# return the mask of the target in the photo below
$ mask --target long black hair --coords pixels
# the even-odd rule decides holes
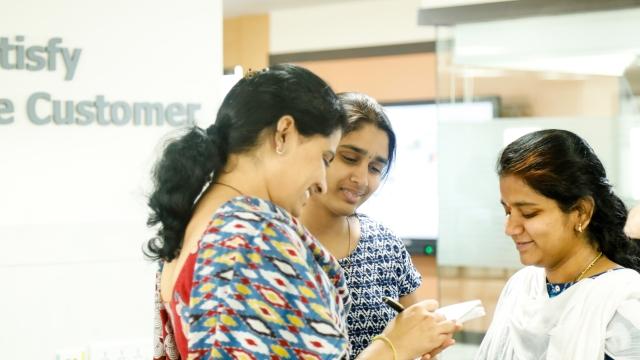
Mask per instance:
[[[336,95],[326,82],[308,70],[294,65],[284,64],[250,74],[239,81],[227,94],[218,111],[215,123],[205,130],[195,126],[182,136],[168,144],[153,171],[154,189],[149,198],[148,204],[151,210],[147,223],[151,227],[160,225],[156,236],[147,242],[145,252],[149,258],[170,261],[177,257],[181,248],[186,227],[192,215],[196,199],[208,181],[215,179],[219,171],[224,168],[230,154],[236,154],[248,151],[257,145],[260,135],[265,131],[274,131],[278,120],[287,114],[294,118],[297,131],[304,136],[322,135],[327,136],[347,125],[343,109]]]
[[[370,124],[385,132],[388,138],[388,161],[383,173],[383,177],[387,176],[395,158],[396,148],[396,136],[389,119],[385,112],[383,107],[373,98],[365,94],[356,92],[346,92],[337,94],[345,110],[347,118],[347,126],[343,134],[343,136],[351,132],[356,131],[366,124]]]
[[[523,136],[508,145],[501,153],[497,166],[498,176],[514,175],[524,180],[527,185],[544,196],[556,201],[562,211],[567,213],[574,210],[579,200],[589,197],[593,198],[595,205],[591,220],[586,230],[589,240],[610,259],[622,266],[640,271],[640,246],[626,236],[623,231],[627,217],[627,210],[622,200],[613,192],[603,165],[587,142],[577,135],[569,131],[552,129],[533,132]]]

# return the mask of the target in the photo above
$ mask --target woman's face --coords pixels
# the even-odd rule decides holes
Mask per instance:
[[[335,152],[342,132],[338,130],[328,137],[318,135],[309,137],[305,137],[296,132],[289,137],[289,142],[283,154],[274,156],[277,161],[270,163],[268,182],[269,199],[286,209],[294,216],[300,216],[302,208],[313,193],[326,193],[326,169],[335,157]]]
[[[569,259],[582,240],[579,239],[574,230],[578,222],[578,210],[567,213],[562,212],[556,201],[539,194],[519,177],[512,175],[507,175],[500,178],[500,184],[501,202],[506,212],[505,233],[512,238],[519,253],[521,263],[525,265],[535,265],[550,269],[556,268]]]
[[[353,214],[358,206],[364,203],[379,186],[388,161],[388,136],[384,131],[371,124],[365,124],[361,128],[344,135],[338,145],[335,159],[327,169],[327,193],[313,198],[313,201],[317,201],[334,213],[341,216]]]

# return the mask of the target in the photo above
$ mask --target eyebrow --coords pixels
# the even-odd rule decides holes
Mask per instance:
[[[357,153],[361,155],[366,156],[368,155],[368,151],[364,149],[351,145],[340,145],[339,148],[346,148]],[[380,156],[376,156],[375,158],[374,156],[374,160],[383,164],[386,165],[388,164],[388,159],[384,158]]]
[[[538,206],[538,204],[530,202],[523,201],[519,201],[512,204],[512,206],[519,207],[534,206]],[[509,206],[502,200],[500,200],[500,202],[504,207]]]

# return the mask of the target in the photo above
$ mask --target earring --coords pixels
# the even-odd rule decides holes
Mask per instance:
[[[583,231],[581,222],[578,226],[578,232],[582,233]]]
[[[275,150],[278,155],[282,155],[284,152],[282,148],[280,147],[276,147],[276,150]]]

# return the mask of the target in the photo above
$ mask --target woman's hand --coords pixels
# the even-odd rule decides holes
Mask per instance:
[[[439,347],[428,353],[423,355],[420,360],[430,360],[437,359],[436,356],[441,352],[450,346],[451,346],[456,343],[454,339],[448,339]],[[461,329],[461,325],[457,325],[460,327]]]
[[[453,344],[452,335],[461,329],[461,325],[446,319],[441,315],[433,313],[438,307],[438,303],[434,300],[424,300],[413,305],[407,308],[388,324],[383,333],[394,345],[397,351],[398,360],[411,359],[424,355],[428,357],[422,359],[427,359],[431,358],[449,346]]]

